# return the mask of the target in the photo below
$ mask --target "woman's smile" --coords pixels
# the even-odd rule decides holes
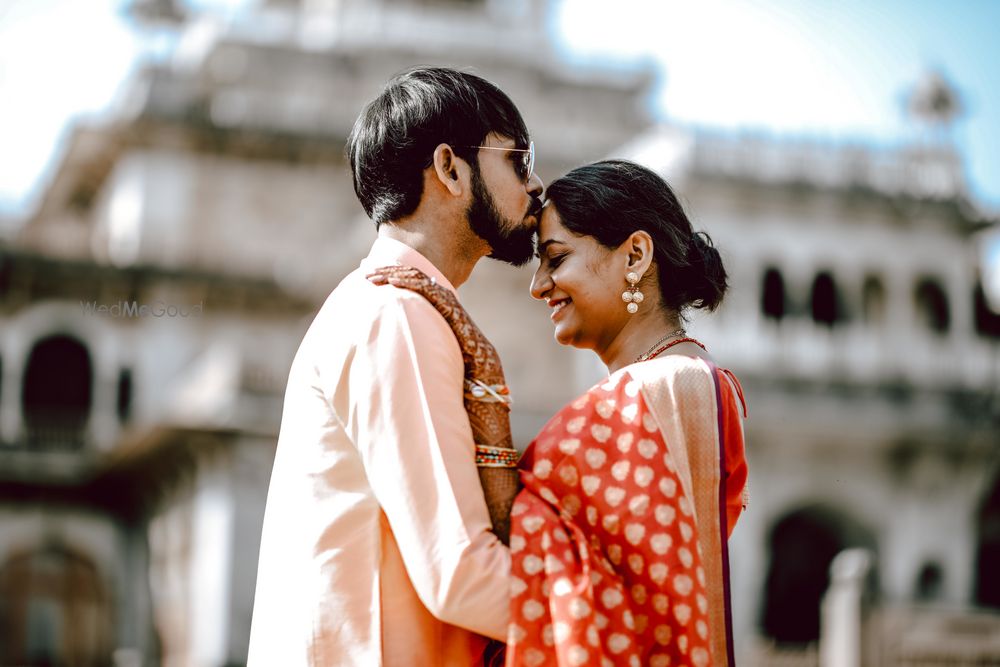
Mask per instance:
[[[552,308],[552,314],[551,312],[550,317],[554,322],[564,310],[568,306],[572,303],[572,299],[567,297],[562,298],[550,299],[548,302],[549,307]]]

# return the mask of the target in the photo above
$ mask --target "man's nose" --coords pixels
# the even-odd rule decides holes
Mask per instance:
[[[533,172],[528,180],[527,187],[528,194],[536,198],[541,198],[544,188],[544,184],[538,174]]]

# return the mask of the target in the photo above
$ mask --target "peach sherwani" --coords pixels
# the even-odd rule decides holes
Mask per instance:
[[[493,533],[474,458],[473,438],[463,400],[463,358],[451,327],[424,297],[409,290],[371,284],[364,276],[375,268],[395,264],[413,266],[454,292],[446,278],[429,260],[402,243],[380,237],[359,269],[348,275],[328,298],[304,337],[291,368],[264,519],[248,667],[470,665],[480,659],[487,637],[505,639],[509,617],[510,554]]]

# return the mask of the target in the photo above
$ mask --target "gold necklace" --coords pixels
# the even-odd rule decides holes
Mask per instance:
[[[682,337],[686,335],[686,330],[682,327],[669,333],[655,343],[642,354],[637,357],[632,363],[636,363],[648,360],[652,354],[661,344],[674,337]]]

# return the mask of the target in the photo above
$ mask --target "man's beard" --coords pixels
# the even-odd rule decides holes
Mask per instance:
[[[474,168],[472,172],[472,200],[467,211],[468,221],[473,232],[488,243],[491,249],[489,257],[517,266],[522,266],[532,259],[535,251],[534,242],[535,229],[520,222],[505,221],[498,209],[495,201],[483,183],[478,170]],[[529,212],[537,216],[541,209],[541,202],[533,198],[533,204]]]

